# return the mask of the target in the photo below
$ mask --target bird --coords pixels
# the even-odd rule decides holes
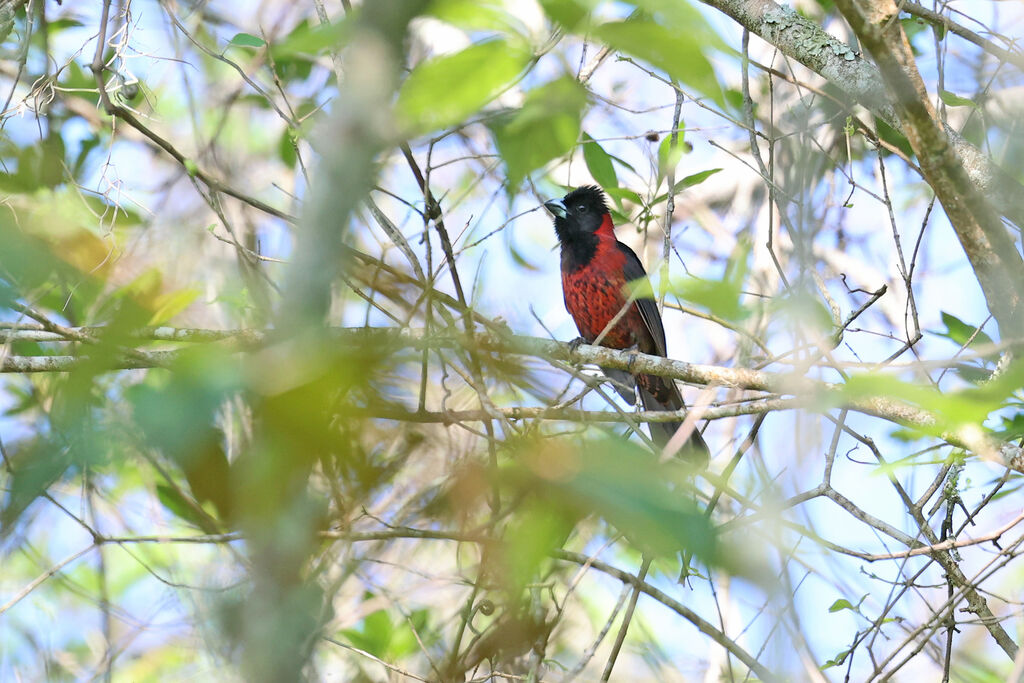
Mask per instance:
[[[626,284],[638,281],[647,282],[647,273],[635,252],[616,238],[613,223],[602,190],[595,186],[583,186],[572,190],[561,199],[548,200],[543,206],[554,216],[554,228],[560,246],[561,274],[564,303],[582,337],[574,343],[595,343],[613,349],[630,349],[666,358],[666,338],[663,323],[655,301],[648,296],[630,297]],[[649,374],[633,374],[625,370],[601,367],[617,391],[631,405],[635,405],[637,387],[645,410],[678,410],[684,407],[682,396],[673,380]],[[703,466],[709,458],[709,450],[700,432],[694,428],[681,452],[685,460]],[[681,426],[681,422],[649,422],[652,441],[662,449]]]

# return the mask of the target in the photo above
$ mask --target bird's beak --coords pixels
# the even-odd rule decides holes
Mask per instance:
[[[543,203],[546,209],[557,218],[565,218],[567,214],[567,210],[562,200],[554,199]]]

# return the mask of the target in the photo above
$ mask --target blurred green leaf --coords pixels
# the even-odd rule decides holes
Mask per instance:
[[[466,117],[480,110],[514,80],[519,76],[531,57],[530,51],[521,43],[503,40],[490,40],[469,47],[459,52],[429,60],[416,66],[402,85],[396,105],[397,114],[404,127],[414,134],[440,129],[462,122]]]
[[[885,397],[898,400],[931,412],[935,417],[935,423],[929,426],[914,426],[915,430],[925,434],[936,435],[967,425],[981,425],[992,412],[1005,406],[1007,402],[1024,384],[1024,363],[1017,362],[1011,364],[1004,372],[994,379],[982,385],[958,391],[942,392],[929,385],[922,385],[906,382],[882,373],[869,373],[851,376],[841,387],[842,396],[850,400]]]
[[[566,77],[548,83],[529,92],[521,109],[499,121],[494,122],[491,126],[499,151],[506,163],[508,188],[512,192],[526,176],[549,161],[570,151],[577,143],[580,133],[580,122],[587,99],[585,90],[574,78]]]
[[[149,326],[157,326],[168,322],[183,311],[199,297],[200,291],[196,289],[183,289],[176,291],[158,295],[153,302],[152,315],[148,322]]]
[[[433,0],[425,13],[456,27],[471,30],[485,30],[506,31],[513,30],[514,18],[508,11],[501,0]]]
[[[673,170],[676,169],[684,153],[684,136],[681,131],[673,147],[671,135],[666,136],[659,145],[658,150],[658,184]]]
[[[230,47],[231,46],[254,48],[260,48],[266,46],[266,41],[259,37],[246,33],[237,33],[229,42]]]
[[[726,103],[735,111],[743,111],[744,99],[741,91],[734,88],[728,88],[724,94]],[[758,107],[757,103],[752,103],[754,108],[754,114],[757,115],[758,111]]]
[[[161,271],[151,268],[141,273],[133,280],[111,291],[101,302],[95,313],[97,320],[109,320],[118,315],[122,317],[130,314],[135,319],[123,321],[127,326],[156,326],[167,322],[187,308],[201,293],[197,290],[188,288],[170,292],[164,292],[163,280]]]
[[[591,175],[602,188],[617,188],[618,182],[615,170],[610,155],[588,134],[584,132],[582,148],[585,162]]]
[[[278,141],[278,156],[284,165],[291,169],[297,163],[298,157],[295,145],[295,133],[291,128],[285,127]]]
[[[195,504],[189,502],[180,491],[167,484],[156,484],[156,491],[159,502],[173,515],[179,519],[208,533],[215,533],[221,531],[207,519],[200,511],[196,509]]]
[[[542,500],[577,514],[595,514],[606,520],[646,552],[658,554],[673,554],[682,549],[692,551],[708,563],[715,565],[726,561],[718,545],[715,530],[686,493],[692,471],[680,462],[660,463],[654,454],[634,442],[610,438],[590,441],[578,451],[562,446],[549,445],[545,448],[536,448],[524,458],[526,468],[519,473],[525,489],[542,496]]]
[[[993,370],[988,369],[977,365],[965,363],[958,363],[953,368],[956,374],[966,381],[975,384],[987,381],[993,376]]]
[[[721,171],[721,168],[716,168],[703,171],[687,176],[675,184],[674,189],[676,194],[701,183],[711,176]],[[652,203],[652,206],[656,205],[667,200],[668,194],[664,193],[657,196]]]
[[[88,73],[76,61],[72,61],[61,71],[59,81],[63,88],[73,91],[88,91],[92,92],[97,90],[97,85],[94,77]]]
[[[75,28],[85,26],[82,22],[76,19],[69,17],[62,17],[62,18],[51,21],[47,23],[47,30],[51,32],[60,31],[70,28]]]
[[[515,263],[525,269],[536,272],[541,269],[535,264],[531,262],[516,248],[514,244],[509,244],[509,253]]]
[[[1007,441],[1024,437],[1024,411],[1020,411],[1011,416],[1002,416],[1001,419],[1002,424],[998,432],[1000,438]]]
[[[665,27],[671,31],[685,33],[705,48],[710,48],[729,53],[733,50],[705,18],[703,13],[696,8],[692,3],[675,0],[633,0],[636,7],[646,13],[657,24]]]
[[[785,294],[772,300],[767,306],[775,321],[784,321],[797,329],[801,330],[801,334],[806,334],[821,341],[822,336],[832,336],[836,328],[836,324],[829,310],[816,291],[811,291],[798,285]]]
[[[643,205],[643,200],[638,193],[627,188],[613,187],[605,187],[604,189],[606,194],[613,198],[616,202],[616,203],[621,205],[621,201],[626,200],[641,206]]]
[[[683,299],[692,302],[725,319],[738,322],[749,316],[751,312],[742,302],[744,288],[749,267],[748,263],[752,245],[740,239],[729,258],[722,279],[718,280],[699,279],[693,276],[674,281],[672,290]]]
[[[541,5],[548,17],[569,31],[574,31],[580,28],[596,5],[596,0],[540,0]]]
[[[58,131],[53,131],[42,141],[41,148],[42,155],[39,162],[38,172],[40,184],[49,188],[53,188],[63,183],[65,179],[65,146],[63,138]]]
[[[44,292],[36,298],[36,305],[66,310],[71,305],[87,307],[102,288],[102,277],[109,262],[110,246],[84,225],[95,224],[95,218],[65,188],[55,192],[43,190],[32,196],[16,196],[8,199],[8,208],[18,214],[17,226],[6,216],[0,214],[0,263],[5,271],[5,277],[13,287],[11,294],[21,296],[32,289],[42,287]],[[58,283],[75,285],[71,298],[62,288],[49,286]]]
[[[329,24],[318,24],[312,25],[307,21],[301,22],[282,40],[271,45],[271,53],[275,61],[305,55],[315,56],[323,53],[332,48],[336,49],[340,48],[348,37],[351,29],[349,20],[345,19]]]
[[[977,109],[979,104],[970,99],[959,96],[951,92],[941,89],[939,91],[939,96],[942,102],[949,106],[968,106]]]
[[[718,104],[724,107],[724,95],[711,64],[703,54],[704,45],[697,33],[689,31],[674,31],[650,20],[636,18],[630,20],[599,25],[592,30],[593,35],[615,49],[632,55],[663,71],[670,77],[688,85]]]
[[[943,311],[940,316],[947,329],[943,332],[934,332],[935,335],[947,338],[962,347],[967,347],[970,339],[970,346],[989,345],[993,343],[991,337],[977,327],[966,323],[950,313]]]
[[[913,53],[916,57],[922,54],[921,50],[915,43],[915,39],[925,31],[927,30],[929,24],[919,17],[901,17],[900,22],[907,37]]]
[[[909,142],[906,137],[883,120],[875,116],[876,131],[880,139],[899,149],[908,159],[914,159],[914,152]],[[887,149],[884,154],[891,154]]]
[[[720,167],[699,172],[685,177],[680,181],[676,183],[675,191],[679,192],[683,190],[694,186],[704,182],[706,179],[722,170]]]
[[[218,349],[207,347],[184,353],[165,371],[150,371],[144,382],[129,387],[125,393],[142,436],[149,445],[159,449],[177,461],[186,463],[203,449],[209,437],[211,427],[222,402],[229,393],[239,390],[241,385],[241,370],[237,362]]]
[[[0,537],[6,536],[13,531],[15,524],[27,508],[56,482],[72,464],[70,449],[44,439],[38,438],[14,445],[8,444],[10,452],[10,473],[5,482],[6,493],[0,512]]]
[[[429,612],[424,609],[415,610],[406,618],[393,622],[387,610],[381,609],[366,616],[356,628],[342,630],[341,635],[354,646],[386,661],[395,661],[419,651],[421,640],[426,646],[436,640],[431,634],[429,626]]]

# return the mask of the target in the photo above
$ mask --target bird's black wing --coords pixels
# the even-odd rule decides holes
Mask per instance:
[[[667,356],[667,347],[664,327],[655,302],[653,298],[644,297],[636,299],[636,303],[646,326],[654,342],[656,354],[663,357]],[[641,279],[647,280],[647,274],[635,252],[625,244],[617,242],[617,246],[626,258],[623,266],[623,270],[626,280],[630,282]]]

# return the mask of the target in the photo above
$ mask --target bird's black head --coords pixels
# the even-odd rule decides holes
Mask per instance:
[[[582,186],[570,192],[561,200],[552,200],[545,203],[545,207],[553,214],[555,230],[560,242],[564,244],[575,239],[586,238],[594,234],[602,225],[608,212],[603,192],[597,186]]]

